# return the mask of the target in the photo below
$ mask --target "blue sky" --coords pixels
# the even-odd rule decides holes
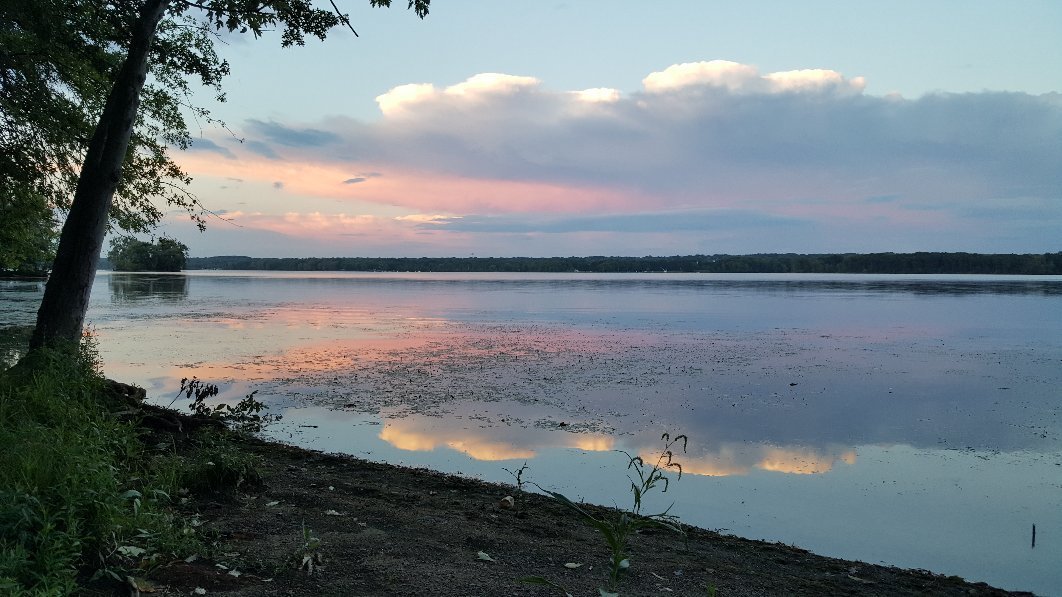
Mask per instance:
[[[192,189],[209,208],[231,218],[198,235],[176,215],[166,229],[190,246],[193,255],[244,254],[263,256],[652,254],[954,250],[989,252],[1037,252],[1062,250],[1062,2],[604,2],[482,2],[438,0],[423,22],[402,7],[375,10],[363,2],[342,2],[361,38],[338,28],[326,42],[283,51],[271,36],[258,40],[229,35],[220,53],[232,63],[227,102],[213,107],[240,139],[204,124],[193,150],[177,157],[196,179]]]

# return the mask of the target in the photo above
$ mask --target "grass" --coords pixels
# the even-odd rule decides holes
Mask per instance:
[[[210,494],[216,497],[231,498],[242,488],[260,484],[260,459],[240,449],[231,435],[223,430],[207,429],[199,432],[196,438],[194,447],[187,456],[177,457],[176,470],[177,483],[182,489],[201,494]]]
[[[90,340],[81,347],[36,351],[0,374],[0,465],[0,595],[67,595],[99,577],[132,584],[137,576],[161,562],[202,549],[198,535],[173,508],[172,498],[195,478],[215,491],[240,485],[253,477],[254,463],[215,438],[203,439],[192,458],[179,457],[171,446],[145,447],[137,420],[128,418],[129,405],[109,396]]]

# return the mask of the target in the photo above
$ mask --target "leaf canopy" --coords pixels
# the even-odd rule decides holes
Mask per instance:
[[[148,0],[0,0],[0,196],[4,197],[4,209],[25,212],[40,230],[53,228],[52,209],[60,214],[69,207],[89,142],[130,44],[132,27]],[[333,27],[351,24],[334,2],[323,8],[308,0],[169,0],[166,12],[153,42],[148,79],[142,92],[139,111],[110,214],[110,226],[131,233],[151,232],[169,209],[185,210],[202,229],[209,213],[187,189],[191,177],[169,156],[172,149],[187,149],[193,141],[188,122],[218,124],[207,108],[193,104],[193,83],[210,88],[218,101],[225,101],[222,83],[230,68],[214,49],[222,31],[250,33],[257,37],[269,30],[279,30],[282,47],[303,45],[307,36],[323,39]],[[7,217],[0,225],[0,237],[29,234],[26,227]],[[428,12],[430,0],[409,0],[407,7],[423,18]],[[369,0],[372,6],[389,7],[391,0]]]

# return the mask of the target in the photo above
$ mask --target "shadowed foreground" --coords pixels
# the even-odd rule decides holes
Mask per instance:
[[[576,596],[596,594],[606,584],[609,553],[602,538],[561,505],[542,495],[517,493],[516,489],[427,471],[406,469],[245,439],[241,449],[260,457],[261,483],[228,499],[190,498],[181,506],[217,533],[216,556],[164,565],[149,575],[159,594],[186,595],[201,587],[209,595],[563,595],[558,588],[524,584],[517,579],[532,575],[548,578]],[[951,577],[821,557],[793,547],[725,536],[699,529],[689,529],[688,543],[670,531],[656,530],[635,537],[630,548],[631,568],[618,589],[625,595],[708,595],[712,586],[718,595],[999,595],[1014,594]],[[505,508],[498,502],[507,495],[515,495],[515,508]]]

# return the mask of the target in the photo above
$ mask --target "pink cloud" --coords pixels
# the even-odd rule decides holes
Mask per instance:
[[[644,207],[650,198],[641,193],[610,188],[585,185],[564,185],[559,183],[470,177],[392,168],[379,165],[339,164],[323,161],[270,160],[252,155],[243,155],[240,160],[220,161],[201,154],[185,154],[178,157],[181,165],[198,175],[238,177],[248,181],[270,182],[283,179],[283,189],[291,194],[333,199],[350,199],[387,206],[396,206],[419,211],[436,211],[450,214],[567,213],[590,213],[603,210],[618,211],[635,211]],[[343,184],[349,177],[349,172],[358,169],[385,171],[384,175],[365,180],[356,185]]]

